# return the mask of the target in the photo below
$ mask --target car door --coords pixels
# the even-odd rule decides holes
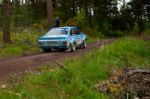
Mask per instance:
[[[82,44],[82,38],[80,30],[77,28],[75,28],[75,34],[76,42],[78,46]]]
[[[75,28],[71,28],[70,31],[69,38],[70,36],[71,43],[76,42],[75,32]]]

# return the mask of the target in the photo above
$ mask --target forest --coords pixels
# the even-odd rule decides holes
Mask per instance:
[[[0,28],[1,32],[3,29],[3,41],[7,43],[11,42],[11,40],[9,36],[11,31],[13,31],[17,29],[18,28],[35,27],[39,29],[42,28],[47,29],[51,27],[55,26],[55,18],[58,16],[61,20],[61,24],[64,25],[74,25],[84,29],[85,31],[92,32],[92,30],[94,30],[99,31],[105,35],[110,36],[120,36],[133,34],[136,35],[141,34],[146,30],[150,28],[150,1],[148,0],[128,0],[130,1],[124,0],[69,0],[71,1],[65,0],[1,0],[0,5]],[[93,32],[88,34],[93,35]]]
[[[0,0],[0,99],[150,99],[150,32],[150,0]],[[60,18],[60,27],[67,26],[72,26],[77,27],[81,30],[76,29],[79,34],[88,38],[83,40],[83,45],[76,49],[76,42],[71,43],[67,38],[71,38],[71,36],[80,36],[76,34],[71,35],[69,31],[67,37],[64,37],[59,38],[55,36],[55,40],[49,37],[47,38],[43,38],[48,31],[56,28],[56,19]],[[65,49],[56,50],[51,48],[53,51],[48,52],[41,49],[39,39],[45,43],[42,44],[54,43],[62,43],[70,49],[69,53]],[[75,44],[72,48],[71,44]],[[56,38],[60,41],[55,41]],[[50,41],[45,41],[47,39]],[[72,51],[73,47],[74,51]]]

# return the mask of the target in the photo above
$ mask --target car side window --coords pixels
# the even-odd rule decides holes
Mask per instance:
[[[73,27],[70,31],[70,35],[75,35],[76,33],[74,28]]]
[[[80,34],[80,30],[76,28],[72,28],[70,31],[70,35],[79,35]]]
[[[80,35],[80,30],[77,28],[75,28],[76,35]]]

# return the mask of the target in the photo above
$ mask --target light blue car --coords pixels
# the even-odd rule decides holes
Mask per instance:
[[[40,48],[42,48],[44,52],[48,52],[52,50],[53,49],[60,49],[65,50],[70,52],[74,52],[76,49],[77,48],[86,48],[87,45],[86,44],[87,35],[83,34],[85,33],[80,32],[80,30],[76,27],[72,27],[66,26],[68,27],[63,27],[53,28],[48,31],[48,33],[41,37],[40,37],[38,41],[39,43]]]

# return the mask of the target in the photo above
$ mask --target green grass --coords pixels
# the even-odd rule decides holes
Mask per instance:
[[[87,41],[85,42],[89,43],[93,42],[101,38],[96,38],[88,36],[87,39]]]
[[[40,36],[44,33],[46,32],[44,30],[39,32],[35,31],[31,29],[27,29],[25,30],[20,31],[22,32],[16,31],[18,32],[12,32],[11,35],[12,44],[8,45],[5,45],[5,47],[2,41],[2,32],[0,32],[0,57],[18,56],[23,55],[29,54],[38,53],[40,52],[40,48],[38,47],[38,43],[37,41]]]
[[[41,69],[44,71],[39,74],[31,73],[31,72],[24,77],[23,80],[19,81],[12,81],[7,89],[0,89],[0,99],[109,99],[110,97],[102,93],[99,93],[94,89],[94,85],[103,80],[107,79],[109,76],[111,72],[112,68],[121,68],[127,65],[127,66],[135,68],[147,68],[150,64],[150,42],[148,41],[146,42],[142,40],[127,38],[123,38],[110,45],[104,47],[93,51],[87,55],[79,58],[77,60],[76,58],[67,60],[64,63],[65,68],[69,71],[62,70],[64,69],[57,69],[53,71],[49,68],[55,67],[56,69],[56,64],[50,64]]]

